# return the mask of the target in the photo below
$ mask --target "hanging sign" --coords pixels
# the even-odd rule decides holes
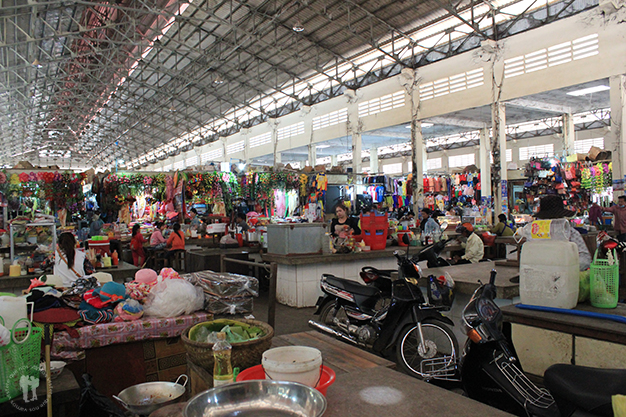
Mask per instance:
[[[501,194],[503,199],[504,199],[508,197],[508,181],[506,180],[501,180]]]

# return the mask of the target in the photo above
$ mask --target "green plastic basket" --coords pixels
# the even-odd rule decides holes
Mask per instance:
[[[22,388],[20,384],[20,378],[35,378],[39,381],[39,369],[42,334],[42,329],[32,326],[29,321],[29,328],[14,328],[12,338],[8,345],[0,347],[0,404],[22,395]]]
[[[590,266],[590,299],[592,306],[600,308],[614,308],[617,306],[618,298],[619,274],[619,264],[617,254],[613,249],[613,255],[614,263],[610,266],[607,259],[597,259],[598,250],[596,250],[593,261]]]

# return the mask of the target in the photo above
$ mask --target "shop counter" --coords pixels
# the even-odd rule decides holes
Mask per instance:
[[[274,337],[272,347],[296,345],[318,348],[322,353],[324,364],[336,372],[336,381],[327,389],[327,409],[323,417],[376,417],[393,414],[400,416],[418,415],[428,417],[445,417],[457,415],[472,417],[492,416],[497,417],[510,415],[501,411],[463,396],[409,376],[394,369],[395,363],[361,349],[318,332],[311,331]],[[190,370],[192,381],[211,378],[210,374],[200,369],[200,374],[194,375],[198,367]],[[207,387],[199,384],[192,391],[192,395],[203,390]]]
[[[215,248],[200,248],[187,250],[187,262],[186,273],[209,270],[216,272],[221,272],[221,257],[225,255],[231,258],[242,260],[249,260],[249,254],[258,253],[260,247],[244,247],[240,248],[225,249]],[[236,273],[245,275],[249,275],[249,267],[240,265],[234,265],[230,267],[228,272]]]
[[[21,293],[21,291],[27,289],[30,285],[30,280],[33,279],[38,278],[44,274],[36,274],[34,275],[27,275],[16,277],[12,277],[4,276],[0,277],[0,292],[6,292]],[[105,272],[111,274],[114,281],[123,283],[128,278],[134,279],[135,273],[139,268],[130,263],[120,261],[118,267],[106,268],[96,268],[96,272]]]
[[[293,307],[310,307],[314,306],[318,298],[322,293],[319,285],[322,273],[330,274],[363,283],[358,275],[362,267],[371,266],[380,269],[397,269],[397,261],[392,252],[397,250],[404,254],[404,247],[391,247],[383,250],[342,254],[287,255],[269,254],[262,254],[263,261],[277,264],[276,298],[280,303]],[[411,253],[418,253],[412,249],[411,248]]]
[[[212,315],[205,312],[171,318],[150,318],[128,322],[112,322],[82,327],[70,332],[54,332],[51,355],[53,359],[70,362],[67,366],[78,379],[85,373],[92,375],[94,385],[103,395],[110,396],[118,393],[129,386],[150,381],[173,381],[181,374],[186,373],[186,350],[179,336],[188,326],[213,319]]]
[[[541,376],[547,367],[556,363],[573,363],[579,365],[606,368],[625,368],[624,359],[626,355],[626,324],[610,320],[522,309],[511,305],[502,308],[504,320],[512,325],[513,342],[526,372]],[[619,303],[616,309],[593,308],[589,303],[579,303],[575,309],[580,310],[626,317],[626,304]]]
[[[75,329],[70,332],[55,332],[51,352],[52,358],[59,360],[75,360],[84,359],[85,349],[97,348],[115,344],[135,342],[151,339],[178,337],[189,326],[212,319],[212,314],[204,312],[197,312],[192,314],[171,318],[164,318],[150,317],[138,320],[123,322],[113,322],[89,325]]]
[[[408,416],[417,415],[424,417],[445,417],[459,415],[467,417],[481,417],[485,416],[496,417],[511,415],[487,405],[470,399],[464,396],[433,385],[388,368],[379,366],[374,368],[361,370],[343,374],[337,374],[334,384],[329,387],[326,395],[328,407],[323,417],[378,417],[384,415]]]

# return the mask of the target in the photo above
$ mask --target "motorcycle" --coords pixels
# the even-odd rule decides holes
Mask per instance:
[[[611,415],[611,395],[626,392],[626,370],[613,370],[595,369],[572,365],[554,365],[545,371],[544,380],[547,388],[539,388],[524,374],[509,336],[502,331],[502,313],[494,301],[496,293],[495,281],[496,271],[492,270],[488,284],[481,285],[475,292],[463,312],[462,319],[468,338],[464,347],[459,366],[462,385],[467,395],[471,398],[519,416],[551,417],[570,416],[576,410],[582,416]],[[604,408],[610,410],[608,414],[593,414]],[[595,385],[589,381],[599,381]]]
[[[421,379],[458,380],[457,370],[458,342],[449,327],[454,325],[452,321],[440,313],[450,305],[436,306],[427,302],[418,284],[421,274],[420,266],[408,257],[408,252],[402,257],[397,251],[393,254],[397,258],[399,278],[391,282],[391,300],[388,306],[377,310],[376,306],[383,294],[377,288],[327,274],[322,275],[321,288],[325,295],[318,299],[316,314],[320,316],[320,323],[310,319],[309,324],[312,328],[342,340],[385,356],[395,353],[397,365],[408,374]]]
[[[370,266],[366,266],[361,269],[360,276],[366,285],[374,287],[381,291],[385,301],[381,307],[387,305],[390,301],[392,285],[391,286],[391,275],[397,271],[390,269],[381,270]],[[430,268],[445,266],[450,266],[449,262],[439,256],[439,255],[451,239],[446,239],[431,244],[422,249],[419,253],[412,258],[413,263],[417,263],[423,261],[427,261],[427,266]],[[440,225],[442,234],[446,229],[449,224],[445,222]],[[408,244],[408,238],[406,234],[403,235],[403,243]],[[409,247],[407,245],[407,252]]]

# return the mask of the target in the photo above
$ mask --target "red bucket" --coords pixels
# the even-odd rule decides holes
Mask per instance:
[[[237,382],[240,382],[250,380],[261,380],[266,379],[264,370],[262,365],[258,365],[246,369],[240,372],[237,377]],[[336,376],[334,371],[330,368],[322,364],[322,373],[320,380],[315,388],[321,393],[325,396],[328,387],[333,384]]]

